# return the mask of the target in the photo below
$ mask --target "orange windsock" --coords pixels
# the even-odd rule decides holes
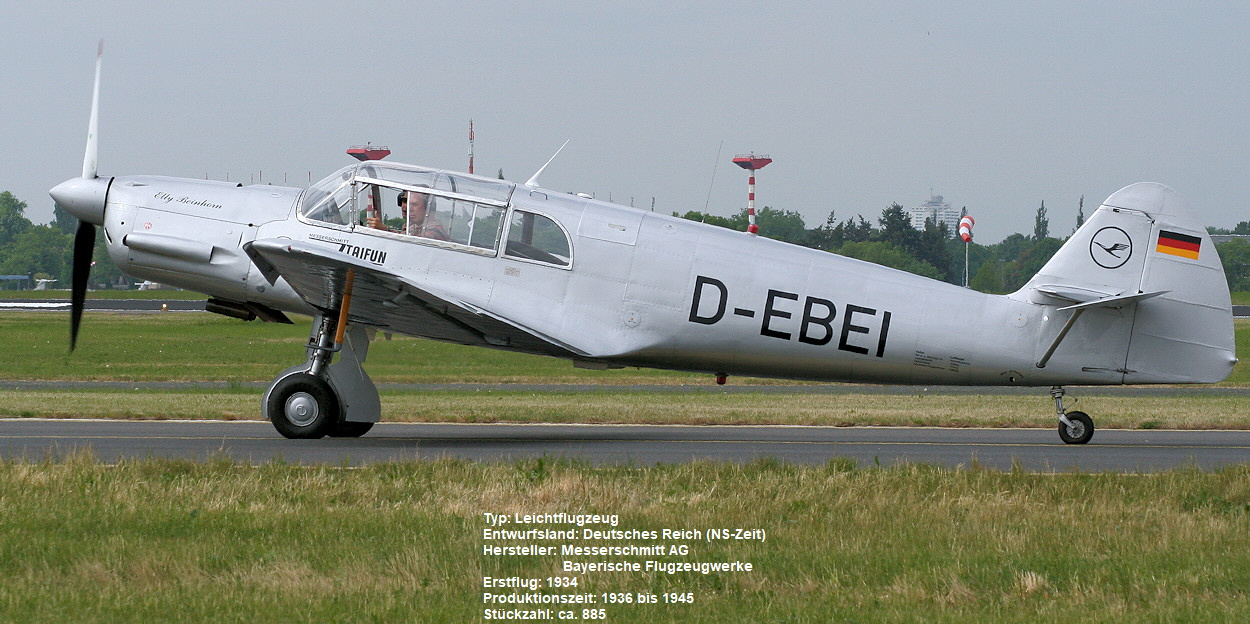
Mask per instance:
[[[958,230],[959,236],[963,242],[968,243],[972,241],[972,228],[974,224],[974,219],[970,216],[967,215],[961,218]]]

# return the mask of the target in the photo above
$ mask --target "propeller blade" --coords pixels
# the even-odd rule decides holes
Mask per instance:
[[[98,139],[97,135],[98,125],[98,112],[100,81],[103,46],[102,38],[99,43],[92,100],[92,107],[89,122],[88,139],[83,162],[82,178],[91,179],[97,177],[97,167]]]
[[[75,236],[72,263],[71,320],[71,339],[70,352],[74,350],[85,301],[85,296],[94,249],[96,235],[95,226],[86,222],[80,222]]]

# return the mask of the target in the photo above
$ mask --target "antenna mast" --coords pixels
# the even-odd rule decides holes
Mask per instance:
[[[755,200],[755,171],[771,163],[772,159],[765,155],[757,156],[752,153],[746,155],[740,154],[734,158],[733,162],[744,169],[750,171],[748,191],[748,217],[749,221],[748,230],[749,235],[758,235],[759,228],[756,223]]]

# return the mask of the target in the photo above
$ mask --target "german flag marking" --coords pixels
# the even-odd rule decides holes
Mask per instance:
[[[1182,257],[1195,260],[1199,258],[1201,239],[1198,237],[1180,233],[1160,230],[1156,250],[1158,252]]]

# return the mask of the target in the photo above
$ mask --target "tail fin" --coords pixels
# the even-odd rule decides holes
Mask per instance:
[[[1056,320],[1044,323],[1039,336],[1039,367],[1045,367],[1063,341],[1062,358],[1086,372],[1100,371],[1122,375],[1120,383],[1212,383],[1227,378],[1236,362],[1230,297],[1220,258],[1204,227],[1190,215],[1174,190],[1155,183],[1137,183],[1113,193],[1024,288],[1012,296],[1044,305],[1056,305]],[[1079,326],[1084,337],[1074,346],[1069,344],[1068,330]],[[1076,320],[1085,310],[1100,309],[1100,313]]]

